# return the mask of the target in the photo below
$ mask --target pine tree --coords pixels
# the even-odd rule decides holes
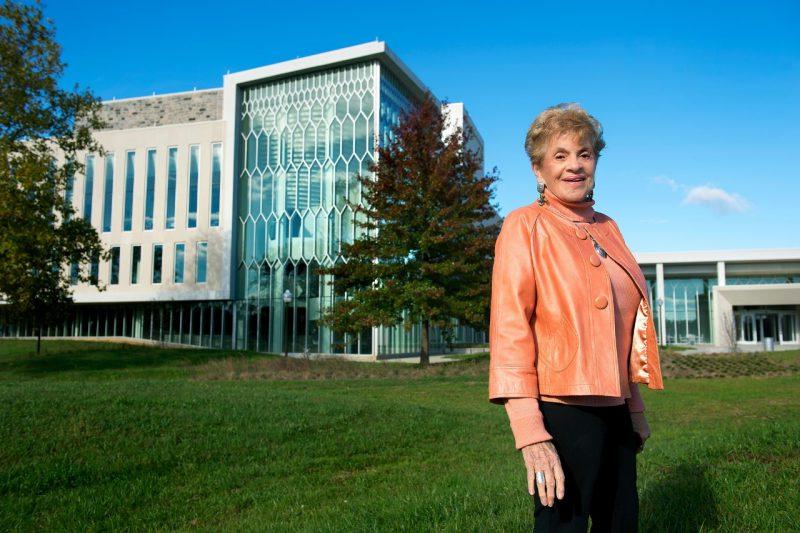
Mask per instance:
[[[34,5],[25,5],[7,0],[0,7],[0,299],[6,312],[17,319],[34,321],[37,333],[37,354],[40,349],[42,330],[60,318],[71,301],[70,266],[88,263],[94,257],[107,258],[95,229],[86,221],[75,217],[68,193],[73,175],[83,172],[83,165],[76,160],[79,151],[103,152],[91,136],[91,130],[103,126],[98,114],[102,104],[88,91],[62,90],[57,83],[65,68],[51,20],[44,21],[39,2]],[[77,280],[98,284],[85,272],[79,270]]]
[[[354,334],[365,328],[402,324],[409,331],[415,323],[422,326],[420,364],[429,363],[429,333],[432,326],[448,328],[452,318],[478,329],[487,328],[490,297],[491,266],[494,242],[499,231],[495,206],[491,202],[496,173],[483,174],[479,155],[466,148],[473,133],[468,129],[456,128],[444,139],[447,117],[429,94],[421,102],[405,115],[393,130],[393,141],[378,148],[377,162],[370,168],[371,175],[357,177],[362,189],[363,205],[353,206],[357,226],[365,231],[352,243],[342,243],[343,262],[321,269],[320,274],[334,274],[335,303],[323,315],[321,322],[336,331]]]

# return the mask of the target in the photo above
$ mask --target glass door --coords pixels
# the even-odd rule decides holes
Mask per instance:
[[[739,329],[739,342],[746,343],[756,343],[759,339],[755,313],[744,312],[740,314]]]

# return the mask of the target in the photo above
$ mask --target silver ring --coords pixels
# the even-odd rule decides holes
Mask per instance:
[[[535,474],[535,476],[537,483],[544,483],[545,481],[545,476],[543,471],[537,471]]]

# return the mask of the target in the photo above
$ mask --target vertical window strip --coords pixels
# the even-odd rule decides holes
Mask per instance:
[[[193,228],[197,227],[198,186],[199,172],[199,145],[190,145],[189,164],[188,205],[187,228]]]
[[[137,245],[132,246],[131,265],[131,284],[133,285],[138,284],[140,267],[141,263],[141,246]]]
[[[92,213],[93,195],[94,160],[94,155],[87,155],[85,165],[85,184],[84,191],[83,214],[83,219],[91,224]]]
[[[196,283],[206,283],[207,279],[207,266],[208,244],[207,242],[197,242],[196,263]]]
[[[110,276],[110,284],[113,285],[119,284],[119,274],[120,252],[120,247],[112,247],[111,250]]]
[[[114,153],[106,155],[105,159],[104,178],[104,194],[103,217],[103,225],[102,227],[104,232],[110,232],[112,223],[113,192],[114,176]]]
[[[168,150],[167,187],[166,215],[165,224],[166,229],[174,229],[175,225],[176,188],[177,184],[177,147],[170,147]]]
[[[153,248],[153,258],[152,279],[152,283],[157,284],[161,283],[162,279],[163,253],[163,245],[159,244],[155,244]]]
[[[126,176],[125,187],[123,231],[132,231],[133,199],[134,201],[135,160],[135,151],[128,151],[126,154]]]
[[[185,243],[176,243],[175,247],[174,266],[174,283],[183,283],[184,277],[184,265]]]
[[[145,201],[144,224],[144,230],[153,230],[153,223],[156,175],[156,149],[150,149],[147,151],[146,168],[146,182]]]
[[[222,143],[213,143],[212,148],[211,173],[210,216],[210,226],[215,227],[219,226],[220,196],[221,173],[222,155]]]

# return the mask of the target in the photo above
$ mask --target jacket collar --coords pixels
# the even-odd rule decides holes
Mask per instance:
[[[544,193],[547,206],[563,216],[574,222],[583,222],[590,223],[594,221],[594,216],[595,212],[593,208],[594,200],[586,200],[578,202],[568,202],[559,198],[551,192],[549,188],[545,187]]]

